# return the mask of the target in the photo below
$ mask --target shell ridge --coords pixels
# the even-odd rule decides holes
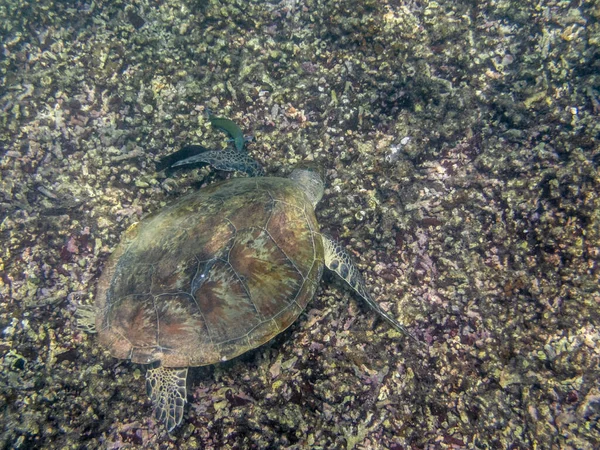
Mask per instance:
[[[229,339],[217,342],[216,345],[222,345],[231,343],[235,342],[239,342],[245,339],[249,341],[249,336],[257,329],[266,323],[273,321],[279,316],[288,310],[291,306],[295,304],[300,310],[304,309],[294,300],[284,307],[278,313],[274,314],[272,318],[267,319],[264,321],[260,322],[243,335],[236,338]],[[278,330],[283,331],[276,321],[275,321]],[[255,346],[250,346],[250,348],[255,348]],[[288,326],[293,323],[293,320]]]
[[[117,265],[116,265],[110,285],[107,291],[107,296],[112,296],[115,285],[120,278],[124,272],[122,268],[121,259]],[[106,327],[103,329],[107,329],[111,327],[110,317],[110,313],[117,305],[113,302],[108,302],[105,307],[106,311]],[[135,297],[139,296],[152,295],[152,289],[151,286],[149,292],[143,293],[130,294],[126,297]],[[148,263],[140,263],[139,266],[144,267],[151,267],[154,269],[155,266],[154,264]],[[154,270],[153,270],[151,274],[152,279],[154,275]],[[126,256],[124,254],[122,258]]]
[[[157,349],[160,345],[160,321],[159,312],[157,307],[156,296],[152,295],[152,302],[154,310],[156,317],[156,324],[155,339],[156,343],[153,348]]]
[[[259,310],[254,301],[246,283],[245,282],[235,269],[231,263],[230,260],[231,251],[234,246],[236,237],[238,233],[237,227],[233,223],[227,216],[226,219],[228,223],[232,226],[234,230],[234,234],[230,239],[230,244],[227,253],[226,260],[223,260],[231,269],[236,278],[240,284],[243,288],[250,302],[256,313],[260,319],[261,323],[265,320],[264,316],[262,314]]]
[[[227,264],[231,269],[231,270],[242,287],[252,306],[255,312],[260,318],[260,323],[262,323],[265,319],[254,302],[251,294],[245,282],[242,278],[237,272],[229,260],[225,261],[222,261]]]
[[[233,222],[227,217],[223,218],[229,225],[233,230],[233,235],[229,239],[227,243],[226,254],[226,259],[216,256],[213,260],[213,264],[209,267],[205,268],[206,274],[205,280],[208,280],[210,278],[209,274],[212,267],[217,261],[221,261],[229,266],[234,274],[239,278],[237,274],[229,262],[229,256],[234,244],[237,233],[237,228]],[[191,294],[200,313],[203,318],[206,325],[211,343],[213,346],[220,345],[220,343],[214,340],[213,334],[217,335],[210,327],[210,322],[205,316],[196,298],[192,293],[196,291],[191,290]],[[223,201],[220,200],[222,209]],[[207,260],[208,262],[212,260]],[[225,250],[222,252],[225,253]]]
[[[274,207],[276,200],[268,189],[267,188],[266,192],[269,196],[271,201],[271,206],[269,214],[269,216],[266,221],[264,226],[266,230],[267,229],[270,221],[273,216]]]
[[[287,260],[291,263],[294,268],[302,278],[303,282],[304,282],[306,278],[302,272],[300,270],[295,263],[284,250],[277,242],[266,228],[258,227],[259,229],[263,230],[272,241],[276,247],[280,250]]]
[[[206,329],[207,335],[212,345],[215,345],[214,341],[209,325],[208,321],[203,312],[194,294],[195,290],[192,282],[192,288],[189,294],[192,298],[198,312],[202,318]],[[208,265],[212,260],[212,266],[216,260],[215,258],[210,259],[206,260],[200,260],[196,255],[197,267],[196,273],[193,278],[196,279],[200,270],[200,266],[203,262]],[[208,267],[205,266],[204,273],[208,273]],[[205,276],[202,280],[206,280],[209,277]],[[198,285],[197,290],[204,282]]]
[[[310,235],[311,239],[313,255],[313,260],[311,266],[311,267],[308,273],[310,274],[314,267],[317,261],[316,245],[315,238],[316,231],[315,230],[312,226],[311,222],[309,219],[308,214],[306,209],[306,205],[307,203],[305,202],[303,210],[303,214],[305,218],[305,223],[307,223],[310,231]]]

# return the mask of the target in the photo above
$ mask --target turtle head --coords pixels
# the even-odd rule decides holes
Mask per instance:
[[[316,162],[308,161],[297,165],[289,176],[289,178],[295,181],[304,192],[315,208],[322,197],[324,192],[324,170]]]

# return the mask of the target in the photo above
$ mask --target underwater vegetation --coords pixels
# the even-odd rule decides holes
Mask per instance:
[[[0,65],[0,412],[0,446],[10,448],[456,448],[597,448],[600,441],[599,349],[600,149],[599,2],[522,2],[499,0],[476,2],[311,0],[270,2],[238,1],[31,2],[8,0],[0,6],[2,46]],[[354,254],[372,295],[386,311],[428,345],[410,345],[327,276],[303,316],[271,343],[226,363],[190,371],[187,409],[183,425],[170,436],[150,415],[151,405],[143,388],[144,366],[114,359],[74,323],[77,307],[93,303],[96,283],[108,258],[128,226],[190,191],[229,176],[201,167],[159,173],[156,166],[162,158],[190,143],[215,150],[240,145],[271,174],[285,176],[300,160],[311,159],[324,163],[327,188],[316,212],[321,228]],[[207,111],[230,119],[255,140],[227,143],[212,127]]]

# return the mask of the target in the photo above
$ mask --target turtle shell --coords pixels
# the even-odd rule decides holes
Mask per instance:
[[[99,282],[96,300],[97,311],[96,324],[100,342],[116,357],[146,364],[157,360],[167,367],[200,366],[230,359],[264,343],[287,328],[300,314],[314,294],[322,274],[324,264],[323,245],[312,205],[294,181],[284,178],[235,178],[189,194],[130,229],[109,260]]]

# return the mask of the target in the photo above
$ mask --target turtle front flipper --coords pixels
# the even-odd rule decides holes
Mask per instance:
[[[397,330],[407,336],[418,342],[420,342],[401,324],[388,313],[382,309],[380,305],[374,300],[368,292],[361,274],[348,253],[339,243],[322,234],[325,262],[326,267],[334,272],[339,276],[374,310]]]
[[[187,368],[169,368],[162,366],[148,369],[146,376],[146,385],[147,393],[153,403],[155,419],[164,422],[169,433],[180,424],[183,418],[185,404],[187,403],[186,388]]]
[[[180,160],[173,163],[170,167],[173,168],[184,165],[193,164],[208,164],[218,170],[229,171],[239,171],[244,172],[252,177],[264,175],[264,171],[261,165],[256,161],[250,157],[247,153],[231,148],[216,151],[207,149],[201,150],[204,147],[198,146],[186,146],[179,151],[183,152],[191,148],[198,149],[199,153],[193,155]]]
[[[188,145],[183,147],[179,150],[166,156],[161,158],[155,165],[156,171],[158,172],[166,170],[172,169],[173,165],[179,162],[200,154],[211,151],[211,150],[203,146],[193,144],[195,145]],[[208,162],[201,162],[204,166],[208,164]]]

